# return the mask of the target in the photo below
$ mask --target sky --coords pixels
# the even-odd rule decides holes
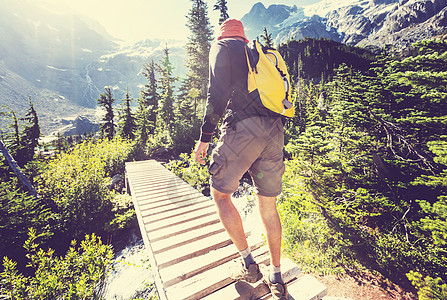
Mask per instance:
[[[192,5],[191,0],[127,0],[121,1],[99,0],[35,0],[42,3],[46,7],[61,12],[72,12],[81,14],[94,19],[104,26],[107,31],[113,36],[129,42],[134,42],[144,39],[172,39],[185,40],[189,35],[189,31],[186,25],[186,16]],[[227,0],[227,4],[230,17],[238,19],[242,18],[244,14],[248,13],[253,5],[258,2],[262,2],[267,7],[272,4],[279,4],[303,6],[321,1],[322,0]],[[216,31],[218,25],[218,12],[212,9],[217,0],[204,0],[208,5],[208,10],[211,23]]]

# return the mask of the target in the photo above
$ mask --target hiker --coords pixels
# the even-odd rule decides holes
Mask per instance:
[[[271,290],[274,299],[288,299],[287,287],[282,278],[280,268],[282,228],[276,206],[276,197],[281,193],[282,179],[285,168],[283,160],[284,134],[285,117],[275,113],[248,97],[247,80],[249,70],[246,53],[247,40],[242,23],[238,20],[228,19],[221,26],[217,41],[211,46],[209,58],[210,68],[208,94],[205,114],[202,126],[200,139],[195,148],[195,158],[200,164],[205,164],[204,159],[217,124],[224,114],[220,139],[211,156],[211,163],[209,169],[211,194],[215,202],[219,218],[241,255],[243,260],[232,270],[231,278],[253,283],[263,279]],[[231,199],[231,194],[237,190],[241,178],[248,171],[254,183],[261,218],[265,228],[270,255],[270,268],[264,271],[255,261],[246,239],[241,218]]]

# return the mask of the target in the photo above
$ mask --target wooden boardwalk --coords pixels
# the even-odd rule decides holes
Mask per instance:
[[[261,281],[255,284],[250,284],[243,282],[234,282],[228,276],[228,269],[233,260],[239,257],[236,247],[232,243],[219,220],[212,200],[204,196],[154,160],[126,163],[126,173],[128,185],[131,192],[140,228],[152,267],[155,271],[155,282],[160,299],[176,300],[181,299],[214,299],[218,300],[241,299],[269,299],[269,290]],[[324,286],[315,291],[309,291],[309,280],[316,280],[307,276],[297,278],[299,271],[298,267],[288,259],[284,259],[282,263],[283,277],[288,282],[291,295],[290,299],[319,299],[327,293]],[[262,240],[257,240],[247,231],[247,236],[257,263],[269,263],[268,251]],[[303,296],[303,283],[306,287],[307,295]]]

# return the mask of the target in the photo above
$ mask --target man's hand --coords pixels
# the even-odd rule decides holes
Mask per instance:
[[[205,164],[204,158],[206,157],[209,144],[204,142],[198,141],[195,148],[194,152],[196,161],[203,165]]]

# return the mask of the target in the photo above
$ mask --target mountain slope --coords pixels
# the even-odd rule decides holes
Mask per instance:
[[[37,5],[33,0],[0,0],[0,104],[6,104],[21,117],[28,107],[28,96],[35,103],[38,114],[51,116],[48,120],[42,115],[41,130],[47,133],[58,125],[53,122],[62,118],[72,119],[87,112],[93,117],[94,111],[85,108],[95,109],[97,105],[96,100],[103,91],[105,86],[111,86],[118,105],[128,88],[133,98],[139,97],[139,90],[147,81],[140,73],[143,65],[153,59],[157,63],[162,56],[164,47],[169,46],[171,63],[175,66],[174,75],[181,76],[186,73],[184,62],[186,55],[183,42],[174,41],[146,40],[129,46],[111,37],[99,23],[83,17],[58,12]],[[4,128],[4,120],[0,128]]]
[[[16,0],[3,0],[0,4],[0,46],[0,57],[5,67],[27,80],[38,87],[55,91],[70,99],[73,103],[91,107],[89,101],[83,97],[82,89],[87,87],[80,74],[88,62],[98,58],[114,45],[111,37],[98,32],[91,28],[82,18],[64,14],[58,14],[44,10],[30,1]],[[80,87],[73,90],[73,86]]]
[[[286,6],[277,6],[276,10],[281,9],[281,18],[276,20],[276,24],[270,21],[262,23],[262,19],[273,20],[269,14],[270,8],[266,8],[260,3],[256,4],[250,12],[241,19],[243,23],[248,29],[247,35],[252,39],[260,35],[260,31],[265,26],[272,35],[277,44],[283,43],[289,40],[307,37],[318,38],[327,38],[347,44],[359,46],[373,45],[381,47],[388,44],[400,47],[404,47],[422,38],[430,38],[445,31],[447,22],[445,9],[447,5],[447,0],[371,0],[367,1],[355,0],[338,1],[334,0],[324,0],[313,5],[302,8]],[[256,24],[252,20],[257,20]]]

